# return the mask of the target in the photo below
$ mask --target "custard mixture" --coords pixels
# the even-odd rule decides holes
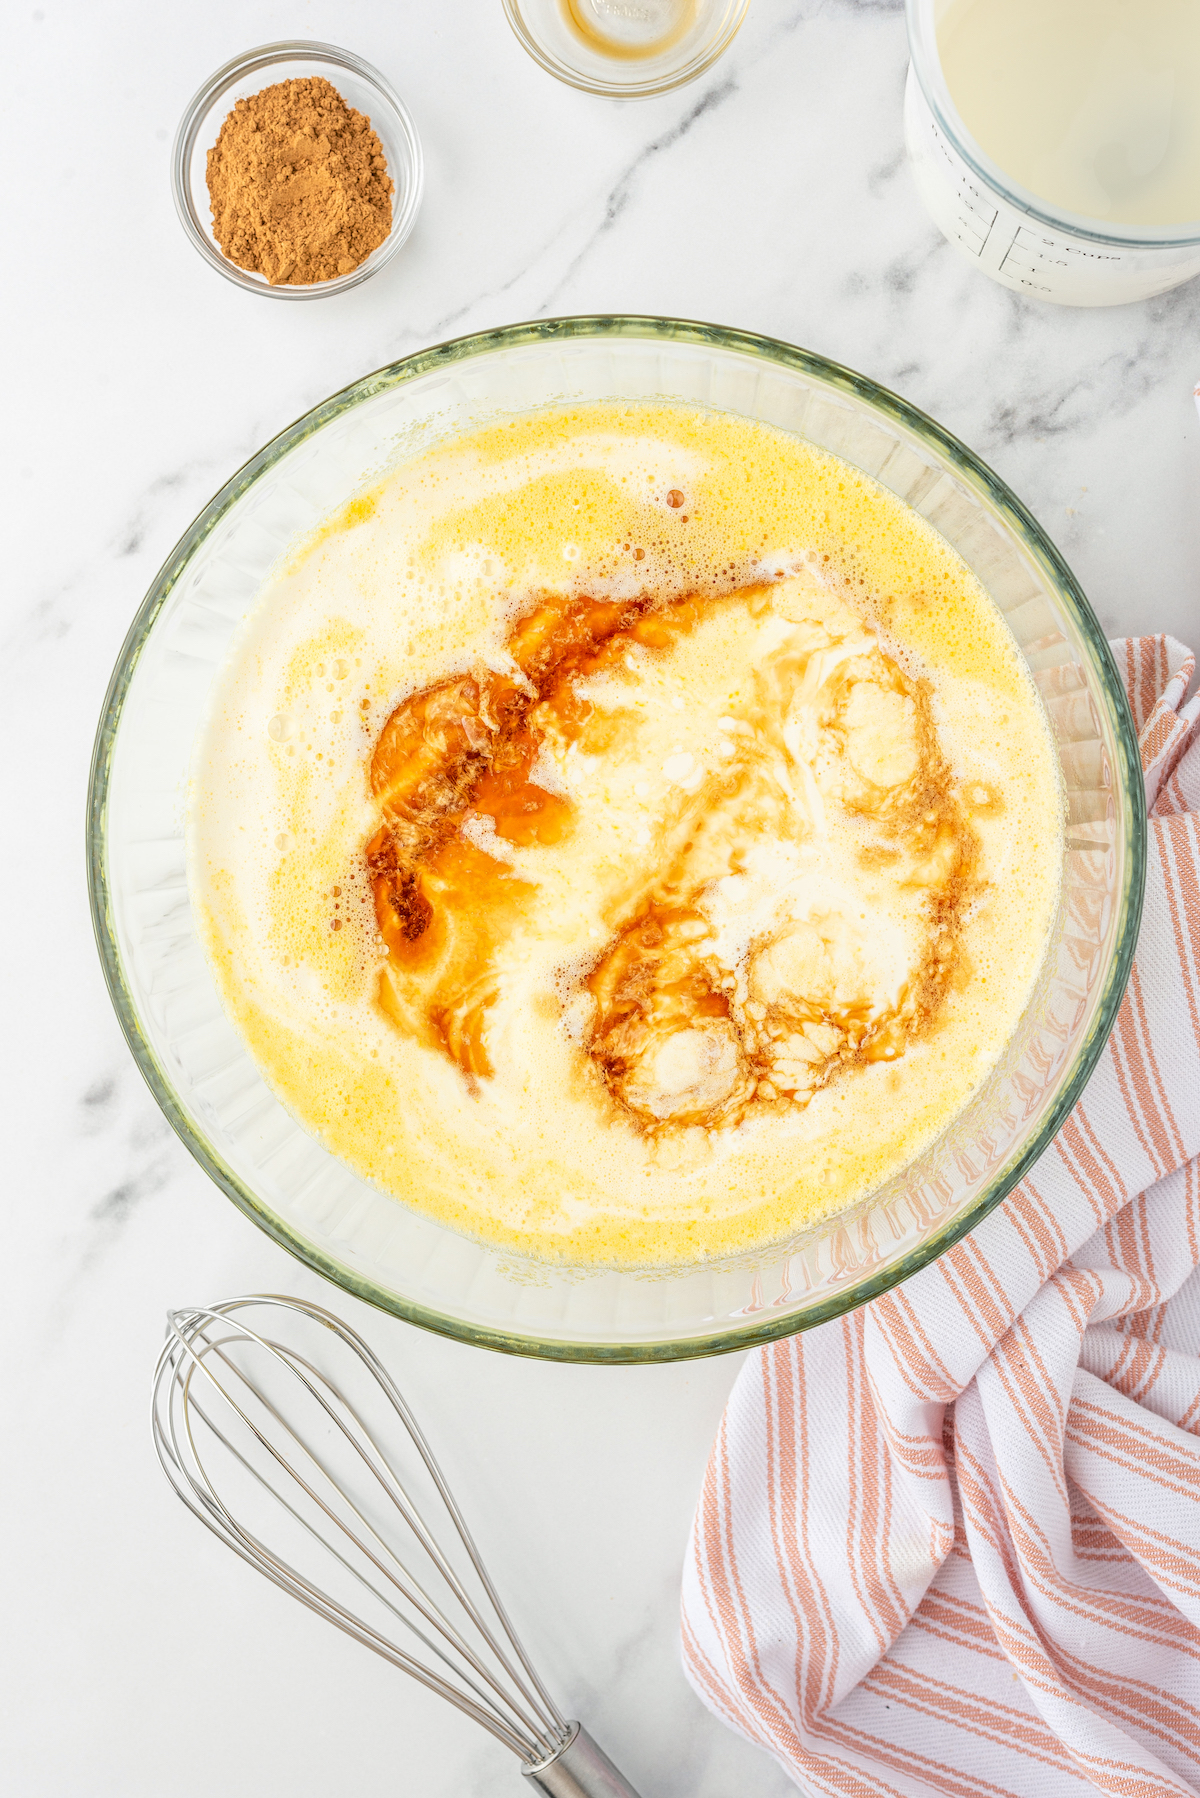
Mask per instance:
[[[1056,761],[1040,701],[1001,615],[958,556],[927,523],[867,476],[787,432],[687,406],[608,404],[549,410],[501,422],[414,455],[302,545],[266,585],[219,677],[193,766],[188,835],[193,903],[224,1004],[272,1088],[301,1124],[366,1179],[451,1228],[518,1255],[571,1266],[680,1267],[780,1242],[867,1195],[917,1156],[961,1111],[1011,1039],[1036,979],[1058,900],[1063,816]]]

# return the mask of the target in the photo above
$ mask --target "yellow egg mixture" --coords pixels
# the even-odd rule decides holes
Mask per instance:
[[[306,1128],[370,1182],[454,1229],[525,1257],[575,1265],[682,1266],[779,1242],[870,1193],[922,1151],[962,1109],[1012,1037],[1037,976],[1058,900],[1063,814],[1056,760],[1038,696],[1002,617],[958,556],[930,526],[870,478],[787,432],[686,406],[597,404],[522,415],[418,453],[315,533],[266,584],[221,673],[195,757],[188,818],[194,907],[225,1006],[277,1096]]]

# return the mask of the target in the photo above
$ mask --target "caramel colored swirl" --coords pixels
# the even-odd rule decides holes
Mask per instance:
[[[562,746],[579,737],[595,708],[576,693],[576,683],[618,660],[631,644],[661,648],[672,630],[686,629],[692,608],[683,603],[666,613],[644,598],[626,602],[546,602],[517,623],[506,644],[512,672],[482,671],[434,685],[410,697],[392,713],[377,743],[371,766],[371,787],[383,815],[383,826],[367,848],[378,922],[390,960],[381,984],[381,1003],[398,1022],[439,1045],[470,1074],[489,1075],[493,1070],[483,1039],[485,1014],[496,997],[492,963],[498,946],[530,904],[535,890],[463,833],[472,818],[505,842],[524,847],[555,844],[576,823],[572,806],[532,780],[534,765],[546,744]]]
[[[710,760],[682,751],[662,764],[673,794],[649,855],[632,855],[624,878],[606,874],[608,940],[591,950],[562,1009],[597,1089],[641,1132],[736,1126],[755,1110],[801,1103],[852,1065],[897,1058],[933,1021],[958,967],[961,917],[975,890],[976,841],[939,744],[926,685],[907,674],[848,606],[812,603],[813,584],[796,579],[715,596],[619,602],[546,601],[510,630],[503,667],[449,678],[409,697],[392,713],[375,747],[370,778],[383,822],[366,851],[387,958],[379,995],[391,1019],[480,1078],[492,1075],[488,1020],[522,936],[539,930],[538,859],[587,827],[587,815],[560,777],[573,749],[593,768],[637,740],[638,676],[724,608],[740,608],[763,646],[739,705],[722,720]],[[518,869],[501,846],[525,851]]]
[[[983,1090],[1022,1025],[1060,906],[1063,824],[1057,757],[1037,687],[998,607],[948,542],[883,484],[797,435],[707,406],[621,401],[540,406],[458,433],[435,424],[387,473],[282,556],[231,645],[194,752],[187,807],[188,891],[225,1013],[280,1104],[354,1176],[430,1223],[494,1249],[517,1279],[524,1260],[559,1267],[681,1270],[776,1246],[866,1200],[915,1164]],[[364,1190],[352,1209],[381,1231],[388,1213]],[[351,1190],[320,1162],[319,1203]]]

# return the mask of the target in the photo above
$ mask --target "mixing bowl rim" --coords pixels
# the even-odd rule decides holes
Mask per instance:
[[[1031,512],[985,463],[936,421],[868,377],[782,340],[700,321],[637,315],[598,314],[528,321],[441,342],[358,378],[277,433],[227,480],[185,531],[157,573],[125,637],[106,693],[91,761],[86,822],[88,889],[93,925],[106,983],[130,1050],[163,1113],[194,1158],[228,1198],[272,1239],[312,1270],[386,1312],[454,1339],[508,1353],[569,1362],[642,1363],[697,1358],[759,1346],[830,1320],[890,1290],[953,1247],[1008,1195],[1050,1143],[1073,1107],[1108,1038],[1129,977],[1141,913],[1147,850],[1146,807],[1136,733],[1123,683],[1107,641],[1073,572]],[[193,1122],[141,1025],[131,985],[126,981],[111,909],[106,857],[108,791],[114,745],[128,689],[153,625],[199,547],[253,484],[299,443],[367,399],[431,372],[492,352],[546,342],[605,337],[667,340],[740,352],[793,370],[867,404],[939,451],[967,486],[983,491],[1072,613],[1095,658],[1096,669],[1111,705],[1118,762],[1116,799],[1127,806],[1127,852],[1116,935],[1102,993],[1074,1068],[1033,1137],[1016,1159],[991,1180],[971,1206],[900,1260],[832,1294],[801,1316],[789,1313],[666,1341],[623,1343],[543,1338],[471,1322],[383,1289],[298,1236],[245,1185]]]

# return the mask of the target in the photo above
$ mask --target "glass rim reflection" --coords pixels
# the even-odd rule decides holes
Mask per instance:
[[[88,811],[88,865],[94,924],[108,985],[130,1047],[169,1122],[218,1186],[271,1237],[309,1266],[370,1303],[454,1338],[508,1351],[565,1360],[628,1362],[689,1358],[753,1346],[828,1320],[888,1290],[956,1243],[1016,1185],[1065,1119],[1105,1042],[1126,983],[1136,937],[1145,853],[1145,824],[1136,742],[1122,685],[1102,633],[1068,567],[1026,508],[968,449],[914,407],[868,379],[805,350],[754,334],[691,321],[602,315],[522,323],[433,346],[360,379],[295,421],[238,470],[201,512],[159,572],[129,631],[109,687],[94,752]],[[106,860],[107,799],[113,752],[125,697],[154,622],[199,547],[255,482],[300,443],[366,400],[421,376],[494,352],[573,338],[623,338],[674,342],[742,354],[791,369],[822,387],[850,396],[922,440],[962,483],[1000,514],[1071,615],[1092,653],[1094,669],[1108,701],[1118,759],[1116,799],[1126,807],[1127,852],[1119,921],[1091,1028],[1052,1104],[1024,1146],[972,1200],[902,1259],[855,1280],[811,1306],[673,1339],[625,1343],[552,1339],[481,1325],[386,1290],[307,1241],[254,1193],[192,1119],[144,1028],[124,969],[113,918]]]

